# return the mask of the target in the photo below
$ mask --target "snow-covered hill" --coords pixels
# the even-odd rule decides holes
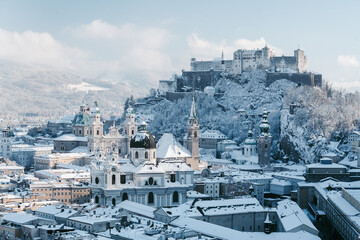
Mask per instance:
[[[104,113],[113,113],[119,115],[122,113],[123,103],[126,98],[131,95],[131,89],[129,85],[120,83],[114,80],[105,80],[84,78],[75,74],[71,73],[47,68],[39,66],[26,65],[3,61],[0,61],[0,89],[1,93],[0,110],[0,127],[9,124],[24,121],[37,123],[35,122],[48,119],[60,118],[65,114],[72,114],[78,111],[78,108],[84,99],[91,104],[96,98]]]
[[[217,93],[224,93],[221,97],[210,97],[202,93],[196,93],[196,106],[200,125],[202,130],[211,129],[219,130],[232,139],[239,143],[243,142],[249,129],[253,130],[256,138],[259,133],[260,116],[264,109],[270,111],[269,121],[273,138],[272,149],[273,159],[279,159],[286,154],[292,156],[291,160],[295,161],[310,162],[316,161],[322,153],[336,152],[330,145],[330,139],[340,140],[348,131],[354,128],[356,121],[359,117],[358,105],[360,98],[358,94],[347,94],[332,90],[299,86],[285,79],[276,81],[269,86],[265,84],[266,75],[264,71],[257,70],[244,73],[240,76],[226,75],[220,80],[215,87]],[[164,133],[168,132],[173,133],[180,141],[185,133],[187,120],[191,103],[191,98],[185,98],[174,102],[164,100],[154,105],[144,105],[137,108],[139,118],[147,120],[149,124],[148,130],[158,138]],[[289,111],[289,105],[293,103],[302,103],[292,115]]]

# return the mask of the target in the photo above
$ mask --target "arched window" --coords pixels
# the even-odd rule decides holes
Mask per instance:
[[[116,181],[116,177],[114,173],[112,176],[112,185],[115,185]]]
[[[134,130],[132,130],[131,133],[134,134]]]
[[[125,134],[127,134],[127,130],[125,130]]]
[[[176,190],[173,194],[173,202],[175,203],[179,202],[179,195],[177,191]]]
[[[112,198],[112,205],[115,206],[116,204],[116,199],[114,198]]]
[[[155,160],[155,152],[153,152],[153,157]]]
[[[136,150],[135,154],[135,158],[139,158],[139,154]]]
[[[195,130],[194,135],[195,139],[197,136],[197,132]]]
[[[153,204],[154,202],[154,196],[153,192],[150,192],[148,196],[148,202],[149,204]]]
[[[98,184],[99,184],[99,178],[97,176],[95,179],[95,183]]]
[[[122,197],[122,201],[128,200],[128,195],[125,191],[125,193],[123,193]]]
[[[98,129],[97,131],[97,135],[101,134],[100,133]]]
[[[99,203],[99,197],[97,196],[95,196],[95,203]]]
[[[145,159],[148,159],[148,152],[145,152]]]

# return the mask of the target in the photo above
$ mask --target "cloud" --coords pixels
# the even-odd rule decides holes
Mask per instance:
[[[68,27],[64,32],[68,43],[75,44],[80,41],[79,47],[74,47],[64,44],[47,32],[37,32],[33,31],[17,32],[8,31],[0,28],[0,60],[5,60],[22,63],[50,67],[61,70],[71,71],[86,77],[91,77],[110,78],[116,81],[134,82],[133,86],[139,86],[143,88],[150,86],[154,87],[158,80],[165,77],[169,77],[176,68],[172,65],[171,59],[166,53],[166,47],[169,43],[172,36],[166,29],[150,27],[145,28],[137,26],[133,24],[124,24],[120,26],[116,26],[108,23],[102,20],[95,20],[87,24],[76,27]]]
[[[190,49],[191,54],[192,54],[198,58],[207,58],[220,57],[223,50],[226,59],[231,59],[234,51],[238,49],[252,49],[263,48],[267,43],[264,38],[260,38],[256,40],[251,40],[242,38],[234,40],[231,44],[227,44],[224,40],[218,43],[209,41],[200,37],[196,34],[193,34],[187,38],[187,43]],[[283,52],[279,49],[270,45],[270,49],[271,47],[278,55]]]
[[[122,71],[138,70],[151,71],[166,71],[173,70],[171,59],[165,52],[164,48],[168,45],[172,37],[169,31],[165,29],[151,27],[143,28],[133,24],[113,25],[103,20],[97,19],[88,24],[86,24],[73,28],[68,28],[67,31],[82,39],[90,39],[94,41],[100,41],[104,44],[110,45],[114,48],[114,53],[117,54],[119,65]]]
[[[43,65],[52,67],[72,69],[80,62],[87,58],[87,53],[84,51],[79,49],[66,46],[57,41],[47,32],[40,32],[26,31],[22,33],[12,32],[2,29],[0,29],[0,59],[23,63]]]
[[[338,64],[339,64],[344,67],[359,67],[360,65],[360,64],[356,58],[356,57],[353,56],[339,55],[337,59]]]

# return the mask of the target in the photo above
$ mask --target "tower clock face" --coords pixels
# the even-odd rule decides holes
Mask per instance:
[[[115,172],[116,172],[116,168],[114,167],[112,167],[112,171]]]

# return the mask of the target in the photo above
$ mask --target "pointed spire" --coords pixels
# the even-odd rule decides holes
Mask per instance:
[[[224,52],[222,51],[221,59],[224,60]]]
[[[190,112],[190,118],[195,119],[196,119],[196,113],[195,104],[195,100],[194,89],[193,91],[193,99]]]

